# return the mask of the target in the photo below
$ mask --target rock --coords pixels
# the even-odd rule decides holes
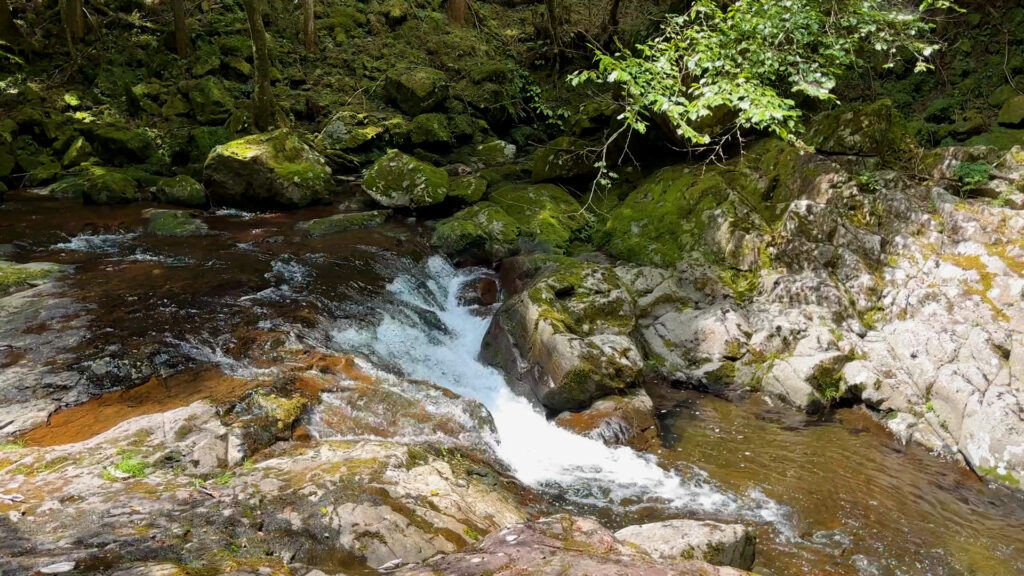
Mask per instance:
[[[492,321],[484,340],[481,356],[485,361],[504,369],[511,379],[528,387],[542,405],[554,411],[582,410],[598,398],[621,393],[638,384],[643,368],[643,361],[639,350],[629,335],[634,327],[633,302],[612,268],[560,258],[545,267],[527,289],[503,303]]]
[[[453,216],[439,222],[433,236],[431,243],[445,254],[461,259],[491,261],[498,261],[511,255],[518,249],[519,225],[499,207],[491,202],[481,202],[457,213]]]
[[[509,576],[521,574],[558,574],[564,576],[614,576],[627,574],[633,576],[741,576],[747,573],[731,568],[719,568],[700,561],[657,560],[632,545],[621,542],[594,520],[564,515],[506,527],[490,535],[468,549],[435,558],[421,565],[402,569],[396,573],[402,576],[432,576],[438,574],[453,576]]]
[[[222,81],[215,76],[207,75],[192,82],[188,91],[188,95],[195,118],[201,124],[219,124],[224,122],[230,117],[234,110],[234,101],[228,93]]]
[[[280,129],[275,131],[246,137],[215,147],[211,152],[204,166],[204,179],[211,201],[228,206],[247,208],[298,208],[327,201],[330,197],[331,173],[323,158],[303,143],[297,134],[287,129]]]
[[[988,100],[989,105],[995,108],[1000,108],[1009,100],[1018,95],[1018,93],[1011,84],[1004,84],[993,92],[989,97]]]
[[[119,204],[136,202],[139,198],[139,187],[135,180],[125,174],[114,169],[97,166],[90,166],[71,178],[72,185],[81,189],[82,197],[86,203],[97,204]]]
[[[998,115],[998,123],[1002,126],[1010,128],[1015,128],[1024,127],[1024,95],[1016,95],[1004,103]]]
[[[93,152],[91,145],[86,141],[84,137],[80,136],[74,140],[65,153],[62,160],[63,167],[70,167],[77,166],[86,162],[92,158]]]
[[[660,446],[659,431],[652,400],[642,388],[637,388],[622,396],[608,396],[597,400],[588,408],[580,412],[563,412],[554,419],[556,424],[575,433],[612,445],[628,446],[638,451],[645,452]]]
[[[448,194],[449,176],[445,171],[396,150],[389,150],[386,155],[373,164],[366,174],[363,183],[364,190],[377,202],[387,207],[414,208],[429,206],[442,202]]]
[[[30,286],[37,286],[49,280],[55,275],[67,270],[65,266],[59,264],[43,262],[36,262],[24,264],[18,264],[10,261],[0,260],[0,296],[5,296],[18,289]]]
[[[762,391],[779,398],[791,405],[801,408],[809,412],[815,412],[829,406],[846,397],[849,390],[842,377],[842,369],[849,360],[847,355],[838,351],[819,351],[821,352],[796,355],[773,362],[761,384]]]
[[[723,363],[734,362],[746,354],[751,331],[743,312],[729,304],[719,304],[703,309],[676,309],[641,323],[641,336],[649,354],[673,380],[689,384],[699,388],[718,390],[730,386],[733,382],[727,376],[728,368],[723,368]]]
[[[906,150],[910,141],[902,118],[889,100],[880,100],[866,106],[842,108],[822,114],[815,119],[806,138],[807,143],[815,148],[819,153],[832,154],[887,157],[899,155]]]
[[[205,223],[197,219],[193,213],[187,211],[173,210],[159,210],[151,209],[144,212],[148,220],[147,232],[162,236],[196,236],[208,233],[208,228]]]
[[[415,117],[410,126],[411,140],[413,144],[422,145],[433,145],[450,146],[455,142],[446,115],[438,113],[427,113]]]
[[[83,133],[89,141],[95,154],[106,163],[116,166],[126,166],[144,163],[152,157],[157,150],[156,143],[152,133],[143,129],[129,129],[122,126],[107,124],[84,124],[81,129]]]
[[[615,533],[616,538],[637,545],[657,560],[698,560],[716,565],[727,566],[748,570],[752,568],[755,558],[756,533],[746,526],[689,520],[670,520],[662,522],[628,527]]]
[[[339,214],[300,223],[298,227],[306,232],[311,236],[320,236],[339,233],[357,229],[370,228],[382,225],[392,213],[388,210],[376,210],[365,212]]]
[[[431,68],[420,67],[394,70],[388,73],[385,79],[384,90],[386,98],[404,112],[410,115],[416,116],[431,111],[447,97],[448,89],[447,79],[443,73]]]
[[[493,166],[514,161],[516,157],[517,149],[515,145],[501,140],[493,140],[476,146],[473,151],[473,157],[480,161],[484,166]]]
[[[209,203],[205,190],[201,184],[188,176],[181,175],[173,177],[161,179],[154,189],[154,194],[159,201],[168,204],[195,207],[205,207]]]
[[[539,185],[507,185],[490,192],[488,200],[498,206],[518,224],[522,238],[536,250],[560,253],[567,248],[575,233],[582,229],[588,219],[577,201],[561,187],[549,184]]]
[[[594,165],[596,158],[596,153],[593,145],[585,141],[566,136],[557,139],[538,149],[533,156],[533,170],[531,178],[533,182],[542,182],[546,181],[596,175],[599,171]]]
[[[470,203],[475,203],[482,199],[487,190],[488,185],[487,181],[480,177],[468,175],[451,178],[448,196],[460,199]]]

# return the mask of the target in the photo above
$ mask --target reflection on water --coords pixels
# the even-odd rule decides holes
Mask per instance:
[[[1024,573],[1024,495],[984,484],[967,469],[932,456],[919,446],[901,446],[864,409],[844,409],[825,420],[809,419],[785,407],[776,407],[755,396],[737,403],[694,393],[664,390],[654,396],[664,411],[662,421],[666,449],[660,460],[668,467],[684,463],[702,468],[721,485],[737,491],[760,485],[768,496],[796,511],[798,530],[795,540],[762,531],[758,546],[759,565],[772,574],[900,575],[935,576],[953,575],[1018,576]]]

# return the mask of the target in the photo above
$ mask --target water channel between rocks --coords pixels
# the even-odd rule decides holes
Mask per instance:
[[[214,235],[173,239],[145,235],[140,207],[87,208],[28,197],[0,206],[0,244],[11,244],[5,259],[67,263],[75,267],[59,290],[63,308],[43,324],[29,328],[41,334],[62,330],[68,339],[49,338],[54,363],[88,375],[69,403],[92,401],[56,414],[46,426],[24,436],[31,445],[51,445],[87,439],[124,419],[204,399],[219,401],[242,393],[248,379],[275,368],[270,348],[283,345],[363,355],[384,371],[433,382],[484,404],[495,419],[494,450],[521,481],[548,494],[556,506],[596,516],[611,528],[676,517],[720,519],[758,526],[758,571],[763,574],[936,575],[1024,575],[1024,495],[981,482],[966,469],[895,441],[863,409],[847,409],[813,419],[753,396],[729,401],[684,390],[650,390],[659,409],[665,448],[653,455],[609,447],[558,428],[506,386],[502,375],[475,358],[492,312],[459,305],[457,288],[483,271],[457,270],[427,250],[420,225],[412,222],[312,239],[295,229],[295,223],[325,214],[328,208],[263,216],[223,210],[205,218]],[[21,359],[3,357],[0,366],[16,366]],[[210,378],[219,368],[233,378]]]

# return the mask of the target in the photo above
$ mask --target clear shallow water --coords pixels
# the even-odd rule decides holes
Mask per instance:
[[[88,321],[88,338],[57,361],[90,374],[90,363],[101,359],[105,366],[150,366],[169,377],[159,386],[142,386],[118,398],[116,391],[97,402],[109,419],[131,414],[151,402],[155,410],[172,399],[232,394],[235,383],[210,376],[203,368],[215,365],[241,377],[258,377],[274,370],[274,346],[362,352],[385,370],[429,380],[481,401],[492,411],[498,430],[495,449],[523,481],[547,491],[556,505],[600,517],[610,528],[686,515],[752,523],[759,529],[759,572],[776,575],[904,575],[939,576],[1024,574],[1024,496],[984,484],[956,465],[936,459],[916,447],[902,448],[863,412],[843,410],[829,420],[810,420],[787,408],[771,406],[755,398],[739,403],[673,390],[655,390],[666,448],[655,455],[641,455],[624,448],[608,448],[552,426],[524,400],[509,392],[500,374],[475,361],[488,320],[480,311],[457,306],[455,288],[475,271],[457,272],[441,260],[428,257],[424,230],[414,224],[396,223],[375,230],[311,239],[294,229],[297,222],[331,213],[328,207],[287,214],[252,214],[224,211],[204,218],[215,233],[202,238],[168,239],[145,235],[140,206],[84,208],[75,203],[22,199],[14,192],[0,208],[0,244],[13,244],[5,258],[21,261],[55,261],[76,266],[63,291],[81,304]],[[96,380],[95,392],[149,382],[147,371],[110,370]],[[117,411],[117,402],[131,402],[133,411]]]

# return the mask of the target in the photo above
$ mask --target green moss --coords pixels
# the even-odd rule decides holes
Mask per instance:
[[[470,203],[474,203],[482,199],[487,190],[488,185],[487,181],[482,178],[475,176],[468,175],[452,179],[450,183],[449,196],[463,200]]]
[[[435,113],[429,113],[417,116],[413,119],[410,128],[410,133],[411,139],[414,144],[427,144],[450,145],[455,141],[450,128],[447,117],[443,114]]]
[[[1015,476],[1009,472],[1001,473],[997,468],[991,467],[978,467],[977,470],[980,475],[1013,487],[1021,487],[1021,481]]]
[[[522,237],[542,249],[560,253],[566,249],[576,232],[586,224],[587,218],[578,202],[561,187],[549,184],[538,185],[507,185],[492,191],[487,199],[499,207],[518,224]]]
[[[113,466],[104,469],[102,476],[106,481],[120,481],[121,479],[134,478],[138,479],[145,478],[148,474],[149,464],[145,461],[130,453],[123,453],[119,462]]]
[[[367,171],[363,183],[364,188],[377,202],[389,207],[423,207],[440,203],[448,195],[449,177],[445,171],[396,150],[391,150]]]
[[[481,202],[439,222],[433,236],[432,244],[448,255],[477,256],[493,260],[498,260],[513,254],[516,249],[520,230],[519,224],[497,205],[490,202]]]
[[[358,213],[339,214],[302,223],[298,226],[312,236],[320,236],[345,232],[351,230],[375,227],[383,224],[391,214],[389,210],[378,210]]]
[[[44,281],[60,271],[62,267],[58,265],[45,263],[25,264],[17,264],[12,262],[0,260],[0,295],[4,295],[19,288]]]
[[[161,202],[185,206],[205,206],[208,202],[205,191],[202,185],[188,176],[182,175],[171,178],[161,179],[154,189],[154,194]]]
[[[190,212],[170,210],[154,210],[149,213],[149,221],[146,229],[150,233],[162,236],[189,236],[205,234],[208,230],[206,225],[197,219]]]
[[[987,183],[991,179],[992,167],[984,162],[971,162],[969,163],[961,162],[954,167],[953,174],[960,183],[963,191],[969,191],[979,187]]]
[[[1015,146],[1024,145],[1024,129],[1017,130],[1004,128],[995,128],[989,132],[974,137],[966,141],[963,145],[970,146],[991,146],[1003,151],[1009,150]]]

